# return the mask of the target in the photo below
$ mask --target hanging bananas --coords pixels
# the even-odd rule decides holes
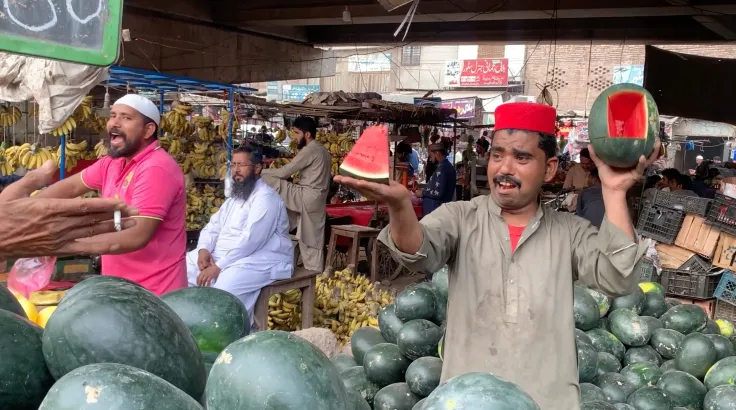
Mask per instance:
[[[186,103],[178,102],[174,102],[171,110],[163,114],[161,118],[160,127],[164,132],[167,132],[180,137],[184,137],[192,135],[195,131],[195,126],[188,121],[187,118],[192,110],[192,106]]]
[[[106,146],[102,140],[95,145],[94,149],[95,157],[98,158],[102,158],[107,156],[108,155],[108,151]]]
[[[275,142],[280,143],[284,141],[286,139],[287,133],[285,130],[280,128],[280,129],[277,130],[274,137],[275,141]]]
[[[200,188],[195,185],[188,188],[187,191],[186,230],[199,230],[203,228],[209,220],[212,214],[218,211],[220,206],[225,202],[223,185],[215,186],[207,184]]]
[[[221,109],[220,116],[221,124],[217,126],[217,134],[220,138],[225,139],[228,137],[228,126],[230,118],[230,112],[225,109]],[[236,117],[233,117],[232,126],[232,133],[235,134],[239,128],[239,123]]]
[[[65,149],[64,153],[65,161],[65,170],[70,171],[76,167],[79,160],[84,158],[87,154],[86,151],[89,143],[85,140],[77,143],[67,140],[65,144]],[[56,160],[57,166],[61,166],[62,149],[60,145],[52,158]],[[95,151],[97,152],[97,147],[95,147]]]
[[[212,118],[200,116],[194,119],[194,122],[197,128],[197,138],[201,141],[205,142],[209,142],[214,141],[217,135],[216,129],[211,119]]]
[[[15,171],[15,167],[12,166],[6,154],[6,150],[4,144],[0,148],[0,175],[5,176],[12,175]]]
[[[21,118],[22,114],[21,110],[17,107],[13,106],[9,106],[5,107],[0,107],[0,127],[11,127],[15,125]]]
[[[91,118],[97,114],[92,110],[92,105],[94,98],[91,94],[84,97],[81,103],[74,111],[73,116],[78,123],[81,123],[85,120]]]
[[[73,130],[77,128],[77,123],[73,116],[69,116],[62,125],[51,131],[51,135],[56,137],[65,136],[70,136]]]
[[[20,146],[15,146],[5,149],[5,156],[6,160],[13,169],[21,166],[29,170],[35,169],[40,167],[48,160],[53,159],[53,153],[47,148],[40,148],[35,144],[25,143]]]

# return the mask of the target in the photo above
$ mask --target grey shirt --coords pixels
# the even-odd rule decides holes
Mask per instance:
[[[447,263],[449,268],[449,297],[442,381],[467,372],[484,372],[493,373],[517,384],[532,396],[543,410],[579,410],[579,390],[573,314],[573,281],[579,279],[587,285],[614,296],[630,293],[637,286],[638,278],[633,272],[636,261],[644,254],[645,246],[634,241],[604,218],[599,231],[587,221],[574,215],[547,210],[540,206],[535,216],[526,227],[515,252],[511,251],[508,227],[501,215],[501,210],[490,196],[481,196],[470,201],[447,203],[420,220],[424,237],[420,250],[415,255],[398,251],[390,235],[390,225],[381,232],[379,238],[400,262],[412,270],[422,272],[436,272]]]
[[[602,189],[600,184],[597,184],[582,191],[577,202],[577,206],[576,215],[588,220],[591,224],[597,228],[600,228],[605,212],[605,207],[602,195]]]

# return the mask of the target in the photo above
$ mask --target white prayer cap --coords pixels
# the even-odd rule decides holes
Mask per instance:
[[[151,100],[136,94],[128,94],[117,100],[114,105],[123,104],[121,105],[126,105],[135,109],[143,115],[154,121],[157,126],[160,124],[160,113],[158,108]]]
[[[703,160],[704,158],[703,156],[699,155],[696,157],[696,160]]]

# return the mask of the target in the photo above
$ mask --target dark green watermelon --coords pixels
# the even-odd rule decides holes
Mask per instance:
[[[432,321],[439,326],[446,322],[447,310],[447,300],[441,299],[439,298],[437,293],[435,293],[436,299],[436,305],[435,316]]]
[[[442,330],[436,325],[430,321],[421,319],[416,319],[406,322],[399,332],[397,337],[399,349],[404,356],[411,360],[415,360],[421,357],[438,355],[438,344],[443,335]]]
[[[591,382],[597,376],[598,362],[598,353],[592,346],[585,343],[578,342],[576,343],[577,349],[577,358],[579,377],[579,382]]]
[[[703,408],[706,410],[733,410],[736,402],[736,386],[728,385],[722,385],[709,390],[705,397],[703,404]]]
[[[249,314],[242,301],[232,294],[226,291],[211,287],[188,287],[163,295],[161,298],[182,320],[192,333],[201,351],[221,352],[230,344],[250,333],[250,321]]]
[[[351,356],[346,354],[338,354],[329,359],[340,372],[346,369],[354,367],[359,366],[355,359]]]
[[[707,392],[705,386],[695,377],[687,373],[679,371],[673,371],[662,375],[657,383],[657,387],[661,389],[670,400],[673,406],[679,406],[691,409],[701,409],[703,401]]]
[[[618,309],[625,309],[630,310],[637,314],[641,314],[644,304],[645,295],[641,289],[637,287],[635,291],[627,295],[621,296],[613,299],[611,306],[611,311],[614,311]]]
[[[663,323],[660,319],[650,316],[641,316],[642,320],[644,320],[648,327],[649,327],[649,331],[652,333],[658,329],[660,329],[664,328],[664,324]]]
[[[405,380],[405,374],[408,368],[410,361],[400,351],[397,345],[386,343],[382,343],[374,346],[366,353],[363,363],[366,374],[369,380],[376,384],[381,388],[392,384],[401,382]]]
[[[78,283],[66,292],[60,302],[60,303],[75,296],[78,293],[86,289],[87,287],[96,285],[102,283],[122,283],[126,284],[140,287],[141,286],[131,281],[120,277],[104,275],[95,275],[88,278]]]
[[[623,403],[617,403],[613,405],[616,410],[638,410],[633,407],[627,404]]]
[[[38,410],[72,410],[127,409],[184,410],[202,410],[198,402],[168,382],[146,371],[122,364],[112,363],[99,363],[80,367],[66,374],[55,383]]]
[[[671,410],[672,406],[670,399],[665,394],[662,390],[657,387],[651,386],[645,386],[630,395],[626,403],[638,410]]]
[[[405,290],[398,295],[394,301],[395,306],[396,316],[404,322],[417,319],[434,320],[436,313],[436,299],[433,291],[424,287],[413,287]]]
[[[600,309],[595,299],[589,294],[587,289],[575,286],[573,296],[573,314],[576,328],[583,330],[589,330],[595,328],[600,317]]]
[[[705,326],[701,329],[698,331],[701,333],[706,334],[721,335],[720,328],[716,322],[712,320],[708,319],[706,322]]]
[[[599,307],[600,317],[604,317],[609,312],[611,305],[611,298],[604,294],[594,289],[586,288],[585,290],[593,297]]]
[[[628,346],[643,346],[647,344],[651,336],[647,323],[638,315],[632,311],[627,309],[619,309],[613,311],[609,316],[610,325],[612,334],[624,344]]]
[[[8,311],[16,314],[24,318],[27,318],[27,315],[15,296],[4,286],[0,284],[0,310]]]
[[[607,318],[609,317],[602,317],[598,322],[597,327],[599,328],[607,331],[610,332],[610,320]]]
[[[354,392],[359,393],[361,397],[367,402],[372,405],[376,394],[380,389],[379,386],[368,380],[367,376],[363,367],[361,366],[356,366],[344,370],[340,372],[340,376],[348,392]]]
[[[641,314],[643,316],[648,316],[658,318],[662,316],[669,308],[666,303],[665,298],[661,294],[654,292],[645,293],[645,297]]]
[[[599,352],[608,352],[615,356],[619,361],[623,360],[626,350],[623,344],[612,334],[602,329],[592,329],[586,333],[591,340],[592,346]]]
[[[709,338],[713,343],[717,353],[716,362],[726,357],[730,357],[736,355],[733,345],[729,339],[719,334],[706,334],[705,336]]]
[[[702,334],[698,333],[691,333],[683,339],[675,358],[675,365],[678,370],[688,373],[698,378],[703,378],[712,365],[716,363],[717,352],[713,343],[709,338]]]
[[[575,333],[575,338],[576,342],[581,342],[592,345],[592,342],[589,336],[583,331],[579,329],[576,328],[574,329]]]
[[[401,410],[412,410],[415,405],[422,399],[411,391],[406,383],[394,383],[383,388],[376,394],[374,402],[374,409]]]
[[[664,298],[666,292],[664,288],[660,283],[654,282],[642,282],[637,285],[645,294],[653,293],[663,297]]]
[[[662,374],[666,373],[670,371],[677,371],[675,364],[675,360],[667,360],[660,366],[660,370]]]
[[[683,334],[675,330],[669,329],[657,329],[652,335],[650,342],[651,346],[665,359],[673,359],[679,349],[681,343],[684,338]]]
[[[42,329],[25,318],[9,311],[0,309],[0,350],[2,354],[0,362],[0,409],[17,410],[36,410],[46,394],[53,384],[54,380],[48,370],[43,356],[41,342]]]
[[[704,327],[708,319],[706,312],[699,306],[692,304],[685,304],[675,306],[670,309],[660,317],[666,328],[675,330],[685,335],[695,332]]]
[[[351,338],[351,351],[355,360],[358,365],[364,365],[364,356],[369,349],[378,344],[386,343],[386,341],[379,330],[373,327],[367,327],[361,327],[354,332]]]
[[[581,404],[580,410],[615,410],[617,409],[614,405],[604,401],[597,401],[591,402]]]
[[[580,395],[581,403],[593,402],[598,401],[606,401],[607,399],[605,394],[602,389],[595,385],[590,383],[580,383],[579,387],[580,389]]]
[[[395,306],[393,303],[385,306],[379,311],[378,319],[380,332],[387,343],[396,343],[398,333],[404,323],[403,321],[396,316]]]
[[[207,410],[257,409],[302,410],[306,409],[341,410],[348,408],[349,398],[343,382],[336,368],[324,354],[313,345],[298,336],[283,331],[261,331],[245,337],[228,346],[220,355],[212,369],[207,382]]]
[[[422,410],[447,410],[447,403],[454,403],[455,409],[490,410],[541,410],[530,396],[516,385],[493,375],[486,373],[467,373],[451,378],[439,386],[427,398]]]
[[[661,357],[651,346],[647,345],[645,346],[637,347],[633,347],[627,350],[623,363],[624,367],[635,363],[649,362],[657,366],[661,365],[663,361]]]
[[[432,283],[435,287],[439,295],[446,301],[448,300],[449,296],[449,280],[448,276],[449,270],[447,266],[446,266],[441,269],[433,274],[432,279]]]
[[[198,400],[204,391],[207,376],[202,356],[190,331],[178,316],[160,299],[140,286],[125,281],[111,280],[99,280],[84,287],[71,297],[65,298],[51,317],[43,332],[43,352],[50,372],[57,379],[77,368],[90,364],[101,363],[123,363],[155,374]]]
[[[609,353],[605,352],[598,352],[597,375],[599,376],[603,374],[610,372],[617,373],[623,368],[621,364],[616,357]]]
[[[206,374],[208,375],[214,363],[219,355],[219,353],[208,351],[204,351],[203,353],[202,351],[203,360],[205,367]]]
[[[621,370],[620,374],[626,378],[637,390],[646,386],[655,386],[662,374],[658,366],[652,363],[643,362],[645,363],[636,363],[625,367]]]
[[[439,358],[433,357],[422,357],[411,363],[408,368],[405,375],[406,382],[412,392],[421,397],[427,397],[439,385],[442,368],[442,362]]]
[[[426,398],[422,398],[412,409],[413,410],[424,410],[424,403],[426,402]]]
[[[611,403],[625,403],[627,399],[637,388],[623,375],[616,373],[605,373],[597,378],[595,384],[601,389],[605,396],[605,400]]]
[[[732,356],[720,360],[710,368],[704,378],[704,383],[708,390],[710,390],[722,385],[734,385],[736,382],[736,356]]]
[[[352,403],[352,407],[348,407],[349,409],[360,410],[372,410],[371,405],[357,393],[352,391],[347,392],[348,397],[348,401]]]

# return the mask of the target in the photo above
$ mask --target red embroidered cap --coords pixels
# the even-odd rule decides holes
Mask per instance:
[[[514,129],[537,132],[546,134],[555,135],[556,115],[556,111],[554,107],[542,104],[525,102],[512,102],[499,105],[495,111],[495,124],[494,131],[505,129]]]

